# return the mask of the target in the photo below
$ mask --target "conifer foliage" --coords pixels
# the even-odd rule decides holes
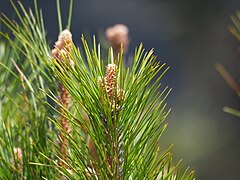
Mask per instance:
[[[165,119],[169,113],[165,101],[171,89],[167,87],[161,87],[161,80],[168,68],[165,64],[157,62],[153,50],[146,52],[141,44],[135,49],[132,67],[126,67],[123,49],[118,49],[118,54],[110,47],[106,58],[100,54],[103,50],[94,37],[91,48],[83,35],[81,47],[76,47],[72,40],[70,28],[73,1],[70,1],[69,18],[67,28],[62,31],[60,5],[58,0],[57,4],[59,23],[59,36],[52,51],[47,41],[42,12],[37,5],[36,0],[34,10],[27,11],[21,3],[15,4],[11,1],[19,21],[13,21],[3,14],[0,21],[7,26],[14,38],[10,38],[7,33],[1,32],[0,53],[0,133],[0,179],[112,179],[167,179],[171,180],[186,179],[195,179],[194,173],[183,167],[179,163],[173,165],[170,149],[164,150],[159,148],[159,140],[166,127]]]
[[[215,66],[215,67],[218,72],[223,78],[230,87],[236,94],[239,98],[240,96],[240,87],[239,83],[231,74],[221,63],[217,63]],[[232,24],[228,26],[228,29],[231,34],[236,38],[236,40],[240,41],[240,13],[238,10],[235,14],[230,16],[231,20],[232,20]],[[223,109],[224,111],[237,117],[240,117],[240,111],[231,107],[225,106]]]

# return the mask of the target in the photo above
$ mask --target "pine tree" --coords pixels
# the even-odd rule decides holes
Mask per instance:
[[[89,46],[83,35],[81,48],[74,46],[70,29],[73,0],[70,1],[69,18],[66,30],[62,30],[60,5],[58,0],[57,4],[59,23],[59,36],[52,51],[47,41],[42,11],[38,9],[37,0],[35,0],[34,13],[30,8],[28,12],[19,1],[17,6],[11,1],[13,7],[18,18],[17,22],[9,19],[6,15],[1,16],[1,21],[11,32],[14,38],[10,38],[8,34],[1,31],[0,58],[0,92],[0,179],[113,179],[195,179],[194,173],[183,167],[179,163],[173,165],[170,149],[164,150],[160,149],[159,144],[160,137],[166,128],[165,119],[170,112],[167,107],[165,100],[172,89],[161,87],[160,81],[168,69],[165,64],[157,62],[153,50],[146,52],[141,44],[135,49],[132,67],[126,67],[123,62],[123,48],[120,48],[118,53],[109,48],[107,57],[101,56],[101,47],[93,36],[93,47]]]

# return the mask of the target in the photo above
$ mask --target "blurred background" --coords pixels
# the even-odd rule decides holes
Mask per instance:
[[[142,41],[147,50],[154,48],[159,61],[164,62],[171,67],[163,81],[163,85],[172,87],[173,91],[168,99],[168,105],[173,109],[167,120],[169,125],[162,139],[161,144],[164,148],[174,143],[173,152],[175,160],[183,159],[184,165],[191,165],[191,169],[195,169],[198,179],[214,180],[217,179],[240,179],[240,119],[225,113],[221,110],[225,106],[229,106],[240,110],[240,102],[238,98],[214,68],[215,63],[221,62],[232,75],[238,80],[240,76],[240,55],[238,50],[240,45],[234,37],[227,31],[227,25],[231,24],[230,15],[235,13],[240,7],[240,1],[234,0],[125,0],[75,0],[74,4],[72,25],[71,30],[76,44],[80,44],[80,38],[82,33],[90,35],[95,34],[103,34],[104,30],[108,27],[118,23],[122,23],[128,26],[131,39],[128,56],[130,56],[136,46]],[[56,41],[58,34],[58,26],[55,0],[42,0],[38,3],[43,10],[48,39],[52,43]],[[0,10],[14,19],[14,14],[11,5],[8,0],[0,0]],[[61,0],[63,24],[67,25],[68,4],[69,0]],[[32,7],[33,1],[21,1],[27,6]]]

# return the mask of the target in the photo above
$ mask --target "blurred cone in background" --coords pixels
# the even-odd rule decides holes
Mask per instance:
[[[114,52],[114,58],[116,59],[119,52],[121,48],[122,45],[123,47],[123,52],[125,55],[128,50],[129,40],[129,30],[127,26],[122,24],[117,24],[113,26],[106,29],[105,33],[108,41],[112,47]]]

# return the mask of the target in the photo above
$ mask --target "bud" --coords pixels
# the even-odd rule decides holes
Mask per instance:
[[[107,29],[105,33],[107,38],[115,53],[119,53],[121,46],[122,45],[125,52],[127,52],[129,43],[128,28],[128,27],[122,24],[117,24],[112,27],[107,28]]]
[[[55,44],[58,49],[65,49],[72,46],[72,35],[70,31],[66,29],[63,31],[62,31],[58,37],[58,40]]]
[[[52,55],[53,57],[58,59],[62,61],[67,57],[68,58],[70,63],[71,63],[71,61],[68,55],[69,52],[72,48],[72,35],[70,31],[66,29],[67,30],[62,31],[58,37],[58,41],[55,43],[55,47],[52,51]]]
[[[22,160],[22,149],[18,147],[16,148],[15,146],[13,150],[14,154],[16,160],[17,170],[22,173],[23,169]],[[12,158],[11,163],[14,164],[14,160]]]
[[[16,157],[18,161],[22,161],[22,152],[21,148],[17,147],[19,148],[15,148],[14,146],[14,154]]]
[[[117,66],[114,64],[108,64],[106,72],[105,83],[106,88],[109,98],[112,98],[113,97],[115,92],[116,78],[116,74]]]

